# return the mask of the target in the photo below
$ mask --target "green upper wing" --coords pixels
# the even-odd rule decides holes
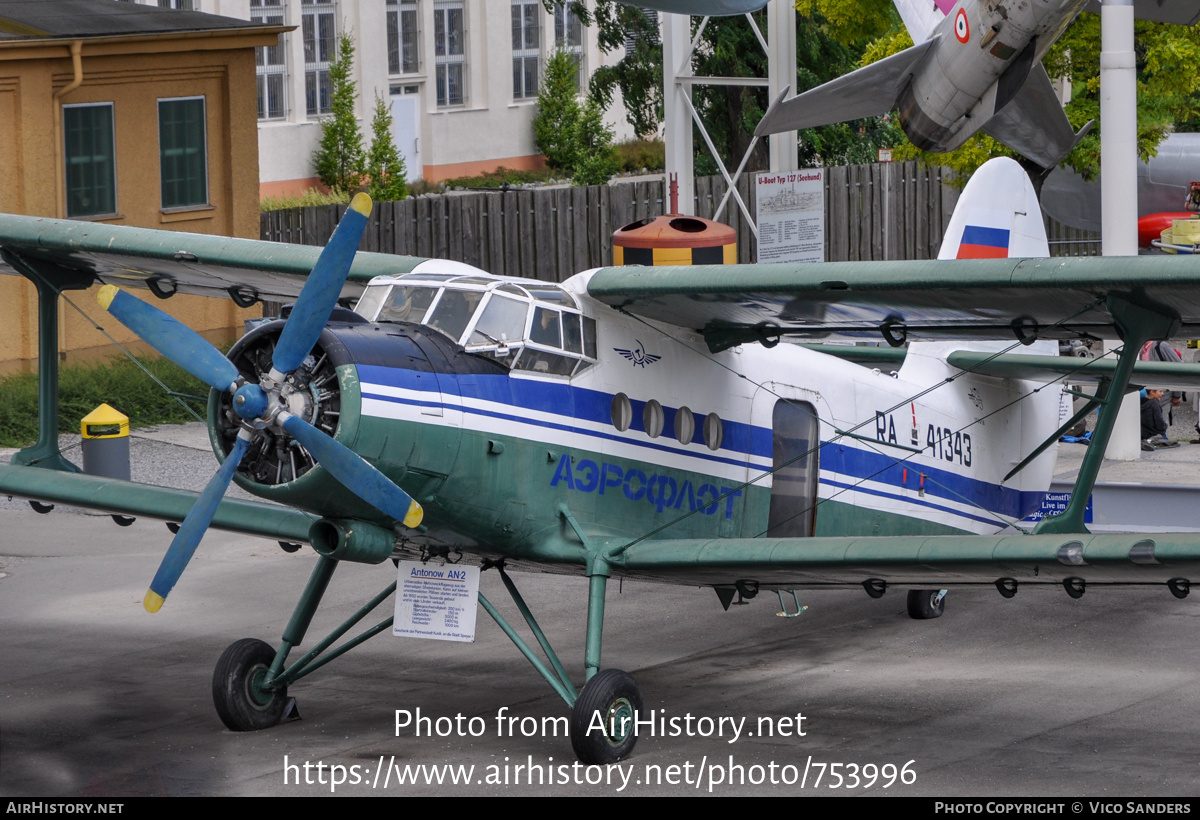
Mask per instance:
[[[773,339],[782,334],[816,338],[832,335],[879,337],[886,328],[894,338],[1007,338],[1037,336],[1041,338],[1118,338],[1107,300],[1121,299],[1179,319],[1178,336],[1200,337],[1200,257],[1158,255],[1141,257],[899,261],[895,262],[603,268],[593,274],[587,286],[591,296],[632,314],[702,332],[713,350],[745,342]]]
[[[242,298],[254,297],[274,301],[289,301],[298,295],[322,248],[317,247],[119,226],[97,223],[0,214],[0,273],[17,274],[13,258],[90,276],[96,281],[123,287],[147,287],[150,281],[163,291],[175,291],[209,296],[230,297],[231,290]],[[375,253],[358,253],[341,296],[348,298],[358,296],[367,282],[374,276],[409,272],[423,259]]]

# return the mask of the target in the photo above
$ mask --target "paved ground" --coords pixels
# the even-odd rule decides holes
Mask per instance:
[[[313,563],[310,550],[288,556],[269,542],[226,536],[209,538],[162,612],[150,617],[139,606],[147,582],[170,537],[162,524],[144,520],[120,529],[106,517],[58,511],[38,517],[21,501],[0,503],[0,713],[0,795],[315,795],[331,793],[330,774],[366,782],[341,784],[337,794],[612,794],[628,774],[627,794],[697,794],[710,787],[718,794],[830,794],[1138,796],[1195,795],[1200,771],[1194,737],[1200,722],[1200,609],[1195,598],[1178,602],[1163,590],[1096,590],[1075,601],[1060,592],[1025,592],[1009,601],[990,591],[954,591],[941,620],[912,622],[895,592],[875,601],[860,593],[809,593],[801,618],[779,619],[774,595],[723,613],[711,591],[628,583],[609,596],[604,662],[635,674],[648,707],[670,717],[747,718],[737,741],[724,737],[644,737],[625,768],[604,773],[614,784],[576,784],[569,741],[554,736],[497,736],[497,713],[540,719],[562,716],[566,711],[489,619],[481,618],[476,643],[463,645],[379,637],[292,687],[304,718],[260,733],[235,734],[222,727],[210,703],[213,662],[229,642],[246,635],[276,641]],[[517,575],[518,583],[575,677],[580,677],[585,585],[579,578]],[[168,469],[186,486],[201,486],[214,468],[201,431],[194,427],[136,434],[134,472],[148,481]],[[311,635],[321,635],[394,578],[389,565],[339,570]],[[818,763],[905,767],[916,782],[866,790],[841,766],[842,789],[814,784]],[[394,727],[397,709],[438,717],[481,718],[482,737],[422,737]],[[397,785],[394,767],[473,765],[469,785]],[[1150,471],[1172,459],[1200,462],[1200,445],[1154,454],[1139,464]],[[762,729],[798,715],[804,714],[803,737],[760,737]],[[534,763],[554,784],[516,784],[514,767]],[[805,786],[748,782],[772,771],[781,780],[809,773]],[[498,579],[485,572],[482,590],[495,602],[505,599]],[[674,775],[688,783],[645,782]]]

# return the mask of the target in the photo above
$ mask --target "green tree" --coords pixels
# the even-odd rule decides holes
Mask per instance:
[[[368,186],[368,194],[376,201],[403,200],[408,194],[406,179],[406,167],[395,146],[392,136],[392,116],[386,101],[376,93],[374,115],[372,121],[372,139],[366,160],[366,174],[369,179]]]
[[[597,10],[599,47],[606,52],[633,45],[617,64],[600,66],[593,73],[589,83],[589,97],[606,109],[611,105],[614,91],[620,89],[627,119],[639,140],[656,138],[664,116],[662,57],[662,45],[657,26],[642,9],[627,5],[620,5],[615,8],[616,19],[610,26]]]
[[[578,72],[576,64],[571,55],[558,50],[547,61],[542,84],[537,99],[537,112],[532,122],[536,147],[546,157],[548,165],[553,169],[570,172],[576,165],[576,140],[581,112],[578,100]]]
[[[354,55],[354,43],[350,35],[344,33],[339,37],[337,58],[330,68],[332,116],[321,121],[322,138],[314,159],[319,180],[333,192],[347,192],[359,187],[364,169],[364,156],[361,131],[355,113],[357,94],[356,84],[351,77]]]
[[[594,100],[589,100],[582,109],[576,127],[575,165],[572,170],[573,183],[577,185],[598,185],[606,183],[619,169],[613,146],[613,132],[603,122],[603,108]]]

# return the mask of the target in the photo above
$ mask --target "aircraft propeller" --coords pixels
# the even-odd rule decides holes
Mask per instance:
[[[98,297],[102,306],[161,354],[215,389],[233,394],[232,408],[242,422],[234,446],[187,515],[159,567],[143,602],[147,611],[156,612],[185,569],[210,524],[244,454],[259,431],[273,427],[295,438],[325,470],[360,498],[387,515],[413,528],[421,522],[422,509],[415,500],[353,451],[287,409],[288,375],[300,367],[313,348],[332,312],[347,277],[371,209],[370,197],[357,193],[305,283],[274,350],[271,371],[256,384],[247,382],[234,364],[200,336],[173,317],[110,284],[101,288]]]

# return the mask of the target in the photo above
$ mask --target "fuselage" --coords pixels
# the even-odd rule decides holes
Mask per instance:
[[[917,69],[899,101],[899,118],[904,131],[914,145],[926,151],[943,152],[958,148],[1009,102],[1024,83],[1032,66],[1040,59],[1080,11],[1086,0],[962,0],[951,7],[932,34],[942,39]]]
[[[454,266],[441,279],[412,274],[374,282],[358,308],[365,318],[328,327],[320,345],[337,375],[338,401],[316,399],[312,423],[336,423],[336,437],[406,489],[425,509],[425,528],[407,539],[542,561],[579,562],[584,547],[563,521],[564,510],[594,539],[789,536],[994,532],[1036,510],[1049,483],[1054,454],[1045,455],[1003,487],[1000,478],[1058,425],[1054,391],[1021,400],[1029,385],[1008,380],[966,376],[925,393],[952,373],[939,349],[915,344],[899,373],[882,373],[787,343],[770,350],[752,344],[711,354],[700,335],[620,313],[586,296],[587,272],[557,286],[523,280],[506,280]],[[237,480],[254,493],[301,506],[326,517],[374,520],[379,515],[345,492],[319,466],[289,474],[289,455]],[[470,309],[451,317],[452,305]]]

